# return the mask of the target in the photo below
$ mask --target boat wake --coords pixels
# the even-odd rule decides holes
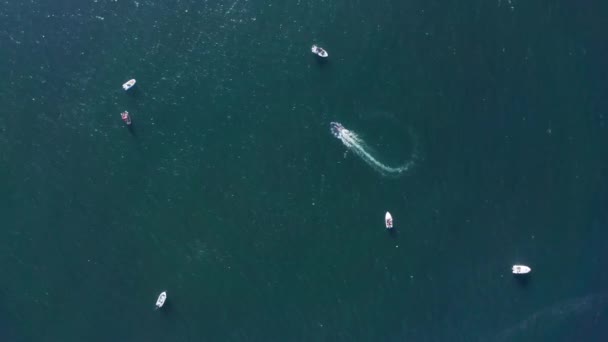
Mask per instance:
[[[601,293],[597,294],[591,294],[586,296],[563,301],[542,309],[529,316],[517,324],[501,332],[493,339],[495,342],[510,341],[524,337],[525,333],[532,334],[537,334],[541,331],[546,333],[549,326],[558,329],[553,324],[568,321],[568,325],[573,326],[574,318],[580,316],[593,317],[587,320],[592,324],[596,324],[600,327],[603,322],[600,318],[600,314],[605,310],[608,303],[608,293]]]
[[[341,124],[336,122],[331,122],[330,127],[331,133],[337,138],[351,151],[360,157],[360,158],[377,171],[384,176],[398,176],[409,170],[414,164],[416,157],[415,150],[410,159],[403,164],[395,167],[388,166],[379,161],[370,153],[370,149],[362,139],[357,136],[354,132],[347,129]]]

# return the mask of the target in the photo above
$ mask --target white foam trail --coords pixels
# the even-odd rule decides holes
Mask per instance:
[[[370,153],[364,141],[353,132],[343,127],[340,123],[332,122],[330,125],[332,134],[341,141],[349,150],[353,152],[369,165],[384,176],[391,176],[389,175],[397,176],[409,170],[414,165],[415,153],[413,154],[411,159],[399,166],[395,167],[388,166],[379,161]]]

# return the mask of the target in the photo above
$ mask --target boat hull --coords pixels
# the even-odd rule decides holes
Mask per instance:
[[[164,290],[159,296],[156,302],[156,307],[157,309],[162,307],[165,303],[167,296],[166,292]]]
[[[326,50],[315,45],[314,44],[311,48],[311,52],[319,56],[319,57],[326,58],[328,57],[328,54]]]
[[[133,87],[136,83],[136,81],[135,79],[131,79],[123,84],[122,86],[125,91],[127,91]]]
[[[385,215],[385,223],[386,229],[392,229],[393,227],[393,220],[392,215],[388,212],[386,212]]]
[[[525,265],[513,265],[512,268],[512,273],[515,274],[527,274],[531,272],[531,268]]]

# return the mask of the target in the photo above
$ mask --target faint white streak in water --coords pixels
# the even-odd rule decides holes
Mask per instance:
[[[12,41],[16,44],[19,45],[21,44],[21,41],[17,40],[14,38],[12,37],[14,36],[9,35],[9,37],[11,40]]]
[[[513,0],[506,0],[506,3],[510,10],[513,11],[514,9],[514,7]],[[502,5],[502,0],[498,0],[498,6],[501,7]]]
[[[239,1],[240,0],[236,0],[231,6],[225,13],[225,15],[227,15],[231,13],[231,12]]]
[[[547,324],[564,319],[573,315],[575,316],[580,315],[592,309],[600,310],[605,307],[608,301],[608,293],[601,293],[599,294],[592,294],[582,297],[566,300],[541,309],[515,325],[503,331],[496,336],[494,340],[496,342],[513,340],[513,335],[522,333],[530,329],[538,331],[538,325],[543,324]]]

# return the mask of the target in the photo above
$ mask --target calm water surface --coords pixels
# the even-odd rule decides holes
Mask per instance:
[[[0,177],[0,266],[3,271],[0,310],[0,340],[14,341],[604,341],[608,333],[608,283],[606,241],[608,237],[607,81],[605,23],[608,6],[598,2],[494,0],[488,1],[291,1],[250,0],[208,1],[122,0],[118,1],[32,0],[0,3]],[[415,166],[401,177],[384,177],[329,133],[329,122],[340,121],[364,140],[375,159],[397,166],[417,151]],[[514,263],[530,264],[534,273],[526,280],[513,279],[509,268]],[[326,48],[331,57],[322,63],[309,52],[313,42]],[[386,210],[394,214],[396,231],[388,235],[382,224]],[[155,298],[163,289],[169,292],[166,308],[154,311]],[[132,113],[133,130],[125,128],[118,114],[125,109]],[[119,86],[134,77],[139,85],[126,95]]]

